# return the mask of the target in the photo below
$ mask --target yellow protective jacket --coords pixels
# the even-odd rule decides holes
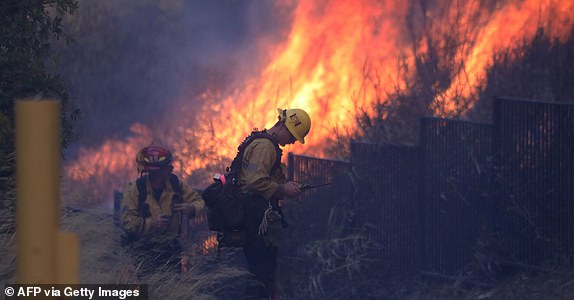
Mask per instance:
[[[131,181],[125,188],[121,205],[121,219],[124,230],[138,239],[145,238],[155,240],[172,239],[176,239],[178,234],[181,220],[181,214],[172,212],[172,200],[174,195],[174,191],[171,183],[167,179],[165,184],[164,189],[158,202],[153,196],[153,192],[149,178],[146,178],[146,183],[147,195],[145,201],[148,204],[151,217],[145,218],[140,215],[137,184]],[[180,181],[182,202],[191,202],[195,207],[196,212],[200,211],[204,206],[204,202],[200,195],[196,192],[187,184]],[[171,221],[167,229],[159,231],[160,230],[150,228],[152,217],[161,216],[171,216]]]
[[[282,189],[279,188],[281,184],[286,183],[285,172],[285,167],[282,163],[280,168],[276,168],[270,175],[277,158],[277,151],[273,142],[266,138],[255,138],[246,148],[243,156],[242,167],[239,178],[239,181],[242,193],[251,194],[259,194],[267,200],[274,198],[282,198]]]

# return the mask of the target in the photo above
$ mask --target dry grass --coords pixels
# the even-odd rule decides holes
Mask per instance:
[[[384,291],[383,287],[378,284],[381,276],[376,275],[369,278],[367,274],[378,274],[371,266],[377,265],[380,261],[372,254],[379,249],[380,245],[375,244],[372,240],[358,234],[351,234],[340,238],[333,238],[329,240],[319,240],[311,242],[302,247],[302,257],[305,261],[306,269],[303,273],[305,278],[296,287],[297,295],[303,298],[316,299],[344,299],[370,296],[377,298],[376,294]]]
[[[489,300],[526,299],[554,300],[555,299],[574,299],[574,271],[566,268],[560,268],[547,273],[518,272],[513,275],[499,281],[491,288],[480,288],[467,285],[460,282],[452,282],[425,280],[414,283],[408,288],[403,289],[402,293],[398,293],[389,299],[396,299],[419,300],[417,299],[472,300],[480,299]]]
[[[69,209],[63,209],[61,221],[61,228],[76,234],[80,240],[80,281],[83,283],[134,283],[137,279],[136,273],[129,255],[120,245],[120,229],[113,225],[113,218],[111,214],[103,211],[93,210]]]
[[[13,204],[15,203],[15,179],[10,176],[8,177],[0,177],[0,258],[0,284],[5,284],[11,282],[15,272],[15,209]],[[14,156],[13,153],[11,156],[13,161]],[[0,169],[6,168],[6,166],[2,166]]]
[[[391,286],[376,276],[377,272],[371,269],[378,264],[370,259],[369,250],[374,246],[360,237],[310,243],[301,248],[303,252],[292,258],[291,262],[306,258],[306,265],[294,264],[304,268],[302,281],[297,285],[296,299],[323,299],[328,294],[333,299],[355,299],[352,295],[367,294],[379,299],[574,299],[574,271],[570,269],[554,269],[548,273],[536,272],[519,272],[503,277],[494,283],[493,288],[481,288],[467,285],[463,282],[423,278]],[[137,267],[128,252],[120,244],[120,229],[114,225],[113,216],[110,212],[92,209],[79,209],[63,208],[61,214],[61,229],[73,232],[80,238],[80,283],[105,284],[142,283],[137,276]],[[239,299],[243,293],[243,286],[248,279],[245,269],[239,267],[234,259],[238,253],[231,253],[218,258],[213,255],[192,257],[192,271],[183,275],[161,270],[147,276],[142,280],[149,285],[150,299]],[[0,284],[14,283],[15,271],[15,243],[13,210],[3,210],[2,222],[0,222]],[[327,283],[336,283],[335,288]],[[357,252],[357,248],[366,250]],[[282,278],[286,280],[294,278]]]
[[[165,271],[160,271],[147,275],[142,280],[138,280],[137,267],[127,249],[120,245],[120,230],[113,222],[113,215],[106,211],[90,209],[76,209],[64,208],[61,214],[61,228],[66,231],[73,232],[80,238],[80,283],[85,284],[122,284],[145,283],[149,284],[150,299],[221,299],[236,298],[229,295],[241,295],[243,291],[242,285],[247,281],[247,273],[242,269],[234,265],[224,257],[207,256],[191,258],[192,272],[181,274]],[[3,233],[0,236],[0,279],[2,284],[15,283],[15,234]],[[2,222],[1,226],[11,226],[6,222]],[[0,232],[4,232],[0,227]]]
[[[68,210],[63,214],[62,223],[62,228],[74,232],[80,237],[81,249],[81,261],[80,270],[82,283],[92,283],[96,284],[109,283],[138,283],[143,281],[149,285],[150,299],[216,299],[229,293],[231,288],[236,288],[245,282],[247,272],[232,265],[225,259],[211,256],[205,257],[191,257],[192,268],[189,273],[179,274],[167,271],[160,271],[146,275],[143,280],[138,280],[137,273],[137,267],[127,249],[120,245],[120,229],[113,224],[113,216],[108,212],[93,210]]]
[[[15,234],[11,232],[10,228],[14,226],[14,224],[9,222],[1,222],[0,225],[0,284],[3,285],[8,283],[13,282],[13,278],[15,273]]]

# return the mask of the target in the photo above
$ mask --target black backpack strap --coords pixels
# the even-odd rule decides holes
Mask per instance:
[[[175,174],[171,173],[169,179],[170,182],[172,186],[172,188],[174,192],[174,198],[172,199],[173,203],[181,203],[182,201],[182,190],[180,182],[178,178]]]
[[[174,204],[178,204],[183,202],[182,195],[182,189],[181,184],[178,178],[175,174],[171,173],[169,179],[171,185],[174,192],[174,194],[172,198],[172,210],[174,206]],[[180,223],[180,225],[178,229],[178,235],[181,234],[182,230],[183,215],[179,212],[178,211],[176,215]]]
[[[141,207],[145,201],[147,196],[147,192],[146,183],[147,175],[139,177],[136,181],[136,185],[138,190],[138,207],[142,208]],[[175,194],[178,196],[177,203],[181,203],[181,197],[182,191],[180,182],[177,176],[172,173],[169,178],[170,183]]]
[[[270,173],[272,173],[279,168],[281,163],[282,151],[275,139],[275,138],[264,130],[265,131],[254,131],[240,144],[238,148],[238,152],[231,165],[230,170],[233,174],[238,175],[241,166],[244,153],[246,148],[248,147],[250,143],[259,138],[263,138],[267,139],[271,141],[275,147],[276,152],[277,156],[274,164],[271,169]]]
[[[138,192],[138,208],[142,217],[147,218],[151,216],[151,212],[150,212],[148,204],[145,202],[147,195],[147,186],[146,188],[147,175],[145,175],[140,177],[136,180],[136,184]]]

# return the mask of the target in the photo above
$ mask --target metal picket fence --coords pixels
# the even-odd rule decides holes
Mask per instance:
[[[481,226],[487,222],[491,212],[488,189],[489,170],[487,162],[491,148],[491,125],[435,118],[423,118],[421,124],[419,158],[420,164],[419,195],[420,205],[423,212],[421,231],[423,235],[421,248],[422,252],[423,269],[444,273],[455,273],[462,269],[471,261],[473,249],[481,232]]]
[[[422,212],[419,202],[417,189],[418,185],[419,169],[418,149],[416,147],[388,145],[380,146],[373,144],[353,142],[351,146],[352,158],[352,164],[356,174],[356,205],[360,216],[359,221],[369,228],[369,237],[379,244],[378,258],[382,260],[383,269],[380,271],[391,275],[412,274],[421,268],[421,220]]]
[[[493,125],[438,118],[422,118],[419,144],[414,146],[380,145],[357,142],[351,143],[351,161],[341,161],[316,158],[288,153],[288,178],[297,182],[311,184],[332,183],[327,186],[307,191],[295,201],[287,199],[284,206],[286,219],[290,225],[285,232],[281,256],[283,262],[295,262],[308,243],[338,237],[346,230],[366,230],[368,237],[378,244],[375,258],[383,262],[384,268],[379,271],[393,277],[410,276],[422,270],[457,275],[477,261],[477,254],[495,255],[509,261],[538,264],[566,257],[574,259],[574,105],[538,102],[506,98],[496,98]],[[202,244],[200,249],[209,249],[215,242],[212,233],[199,230],[190,233],[190,238]],[[207,227],[205,216],[199,216],[191,222],[194,228]],[[286,287],[298,284],[284,277]]]
[[[304,230],[297,230],[296,237],[300,240],[304,240],[323,239],[329,236],[329,231],[333,227],[340,217],[340,213],[344,213],[345,206],[351,198],[352,188],[349,184],[348,177],[350,164],[345,161],[330,160],[311,157],[289,153],[287,162],[288,170],[287,178],[296,182],[314,185],[329,184],[325,186],[306,191],[296,199],[291,201],[287,200],[285,207],[285,214],[294,227],[304,228]]]
[[[414,146],[379,145],[359,143],[353,143],[351,147],[353,165],[364,181],[360,186],[361,194],[357,196],[366,222],[374,225],[373,237],[381,243],[381,259],[387,262],[388,271],[394,276],[415,274],[422,269],[444,273],[455,273],[467,264],[472,254],[472,247],[480,232],[485,217],[489,216],[488,178],[487,161],[491,146],[491,125],[435,118],[425,118],[421,120],[420,145]]]
[[[333,291],[352,284],[343,276],[335,271],[328,274],[323,273],[322,265],[327,259],[337,266],[337,258],[332,254],[342,249],[330,246],[330,239],[342,237],[342,231],[348,229],[348,213],[352,211],[351,206],[353,187],[350,180],[350,162],[316,158],[289,153],[287,161],[288,171],[287,178],[296,182],[313,185],[328,184],[328,185],[306,191],[295,199],[286,199],[284,209],[286,220],[289,224],[284,233],[283,244],[280,248],[279,257],[279,273],[283,276],[281,280],[285,291],[290,298],[298,298],[297,291],[308,289],[312,282],[317,282],[318,278],[322,278],[319,283],[321,287],[329,291]],[[344,256],[346,253],[337,253]]]
[[[360,192],[354,196],[365,222],[374,227],[371,237],[383,244],[379,255],[388,265],[394,276],[407,275],[420,270],[455,275],[483,259],[497,258],[507,262],[537,264],[574,255],[574,105],[538,102],[498,97],[495,101],[494,124],[485,124],[438,118],[422,118],[419,143],[415,146],[379,145],[357,143],[351,145],[352,165],[358,174]]]
[[[574,105],[568,104],[549,103],[507,98],[498,98],[495,103],[494,120],[496,127],[494,134],[494,152],[498,168],[496,184],[496,190],[498,230],[506,237],[504,249],[522,249],[505,254],[514,260],[535,264],[539,264],[550,258],[556,258],[558,253],[571,255],[574,250]]]

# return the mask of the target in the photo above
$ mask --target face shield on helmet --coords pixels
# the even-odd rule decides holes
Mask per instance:
[[[311,120],[308,114],[304,110],[300,109],[286,109],[284,110],[278,109],[279,115],[279,119],[284,121],[285,124],[290,133],[302,144],[306,143],[304,137],[308,134],[311,126]]]
[[[136,156],[136,161],[138,173],[140,174],[151,171],[162,169],[160,168],[171,166],[173,159],[171,152],[166,148],[162,146],[157,146],[153,145],[144,148],[139,151]]]

